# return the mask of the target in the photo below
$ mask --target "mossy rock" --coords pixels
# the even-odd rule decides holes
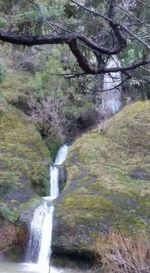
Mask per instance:
[[[123,236],[135,239],[150,237],[150,140],[150,102],[139,102],[127,106],[119,113],[108,121],[105,126],[105,130],[100,132],[96,129],[84,135],[75,141],[75,142],[70,148],[69,154],[66,165],[68,175],[67,184],[64,191],[60,196],[56,205],[53,238],[53,248],[57,251],[61,245],[63,251],[74,250],[78,252],[91,251],[95,249],[95,242],[97,237],[112,232],[121,232]]]
[[[12,106],[8,105],[4,99],[0,99],[0,104],[0,229],[4,226],[6,221],[9,223],[16,223],[21,213],[24,213],[39,203],[39,195],[47,195],[48,190],[49,170],[50,159],[49,152],[33,124],[28,121],[26,116]]]

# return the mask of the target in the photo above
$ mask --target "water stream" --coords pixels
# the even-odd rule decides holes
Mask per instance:
[[[51,247],[52,232],[53,222],[53,215],[54,207],[52,201],[58,197],[59,193],[59,173],[58,166],[62,165],[66,159],[68,151],[68,146],[64,144],[59,150],[56,159],[54,163],[50,168],[50,195],[46,197],[43,197],[42,204],[35,210],[31,224],[30,229],[30,236],[28,245],[27,249],[26,262],[23,266],[33,272],[37,271],[46,273],[49,272],[61,272],[56,269],[49,266],[50,265]]]
[[[28,267],[22,266],[21,267],[19,263],[12,263],[8,262],[0,261],[0,273],[29,273]],[[63,269],[60,269],[52,267],[50,269],[50,273],[85,273],[86,272],[84,270],[71,269],[67,268]],[[30,269],[30,273],[37,273],[37,268],[33,266],[31,271],[31,266]],[[42,272],[43,273],[45,273],[44,268]],[[86,273],[88,273],[88,271],[87,270]]]
[[[116,73],[112,73],[106,74],[104,75],[104,79],[103,90],[107,90],[112,89],[110,92],[108,91],[102,93],[102,108],[105,113],[108,113],[108,117],[109,116],[113,115],[119,111],[122,106],[121,89],[121,87],[115,87],[120,85],[122,80],[121,77],[121,73],[119,72],[114,72]],[[117,66],[121,68],[121,64],[119,59],[115,56],[113,56],[108,62],[106,67],[108,68],[112,68]]]
[[[108,74],[106,74],[104,75],[103,82],[103,87],[102,85],[103,92],[98,92],[96,100],[97,100],[96,107],[99,113],[100,117],[107,118],[111,117],[113,115],[119,111],[122,107],[122,89],[120,85],[122,80],[120,72],[112,72]],[[121,65],[120,61],[117,56],[112,56],[108,61],[106,67],[107,68],[112,68],[117,67],[115,66],[121,67]]]
[[[66,159],[68,151],[68,146],[64,144],[59,150],[56,159],[54,163],[50,168],[50,195],[46,197],[43,197],[42,203],[34,212],[33,218],[30,227],[30,237],[27,249],[26,262],[22,264],[9,262],[0,257],[0,273],[43,273],[87,273],[90,271],[86,270],[65,268],[58,268],[51,266],[50,267],[51,243],[52,236],[53,218],[54,207],[52,201],[58,197],[59,193],[59,173],[58,168]]]

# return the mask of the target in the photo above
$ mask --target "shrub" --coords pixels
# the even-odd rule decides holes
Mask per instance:
[[[15,211],[10,210],[10,209],[5,203],[1,202],[0,205],[0,219],[1,217],[10,221],[11,222],[15,222],[18,218],[18,213],[15,209]]]
[[[33,97],[31,97],[29,103],[31,119],[37,126],[42,135],[55,135],[59,137],[61,139],[63,139],[63,129],[62,125],[64,122],[64,118],[62,114],[61,113],[61,108],[63,107],[64,103],[63,99],[58,99],[54,97],[49,96],[39,101]]]
[[[123,238],[122,234],[117,235],[112,233],[113,234],[108,235],[107,238],[101,239],[103,238],[98,238],[96,244],[96,251],[98,255],[98,261],[102,267],[103,268],[103,272],[112,273],[149,273],[150,271],[150,241],[146,240],[142,241],[138,240],[135,241],[131,239],[127,239]]]

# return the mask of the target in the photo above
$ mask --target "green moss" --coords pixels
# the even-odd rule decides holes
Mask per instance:
[[[10,222],[14,222],[18,219],[19,215],[19,213],[16,209],[12,210],[3,202],[0,202],[0,217],[6,219],[4,220],[9,220]]]
[[[58,211],[59,215],[67,225],[69,223],[74,226],[87,224],[92,222],[94,229],[98,222],[107,226],[116,229],[118,225],[124,235],[131,236],[139,236],[139,234],[146,236],[150,234],[150,203],[149,199],[150,193],[150,177],[149,173],[150,167],[149,155],[150,145],[150,102],[138,102],[124,108],[121,112],[107,122],[106,126],[105,133],[101,133],[96,129],[84,135],[75,141],[70,150],[66,165],[68,174],[68,182],[62,203],[60,202]],[[145,176],[138,175],[138,170],[142,170]],[[135,176],[131,175],[135,172]]]
[[[39,204],[40,206],[41,200],[41,198],[37,197],[33,197],[35,198],[31,198],[28,202],[21,204],[20,209],[21,212],[27,211],[32,208],[36,208]]]
[[[73,181],[72,180],[76,179],[76,177],[79,177],[81,173],[79,166],[75,165],[74,165],[69,168],[68,166],[68,170],[69,180]]]
[[[48,191],[49,170],[48,166],[50,162],[49,152],[33,124],[29,123],[25,115],[11,106],[7,104],[5,100],[1,98],[0,103],[0,132],[1,130],[0,139],[0,197],[2,202],[1,213],[3,217],[7,215],[8,220],[13,221],[16,219],[18,214],[35,195],[34,190],[40,195],[46,195]],[[7,202],[6,204],[5,199]]]
[[[82,218],[86,217],[86,213],[90,212],[92,218],[99,217],[104,214],[109,210],[112,210],[112,203],[111,201],[106,199],[101,196],[91,196],[86,194],[86,190],[84,189],[83,191],[83,188],[80,192],[78,191],[71,194],[69,194],[69,196],[65,198],[63,206],[64,206],[64,209],[67,208],[71,209],[72,211],[77,210],[78,210],[79,213],[78,218],[81,217],[80,210],[85,211],[85,213],[83,213]],[[75,216],[73,215],[72,215],[73,217]],[[75,218],[74,221],[76,220]]]

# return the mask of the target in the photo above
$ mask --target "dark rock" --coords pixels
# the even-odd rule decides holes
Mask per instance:
[[[134,169],[130,175],[132,178],[142,180],[150,180],[150,172],[147,172],[145,169],[138,167]]]
[[[94,257],[92,253],[88,253],[85,255],[81,255],[81,253],[74,252],[64,253],[58,250],[53,249],[52,255],[51,258],[51,264],[54,266],[66,268],[77,269],[77,270],[81,269],[83,270],[87,270],[91,268],[92,268],[95,263],[95,254]]]
[[[59,172],[59,190],[61,193],[64,188],[67,180],[67,174],[66,170],[64,166],[58,166]]]

